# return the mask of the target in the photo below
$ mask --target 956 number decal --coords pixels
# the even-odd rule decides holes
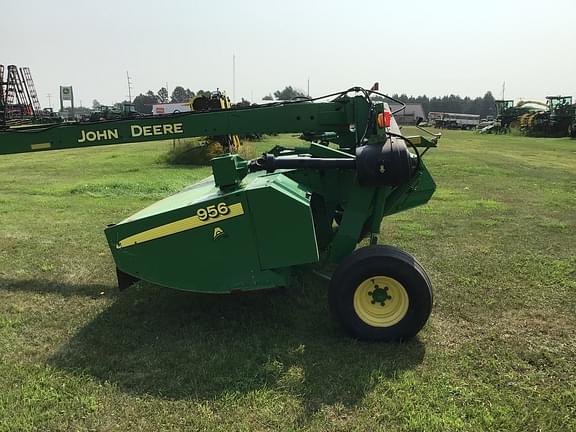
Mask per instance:
[[[199,208],[196,213],[197,216],[200,221],[205,221],[209,219],[216,219],[222,216],[228,215],[230,213],[230,209],[228,205],[223,202],[213,205],[208,206],[205,208]]]

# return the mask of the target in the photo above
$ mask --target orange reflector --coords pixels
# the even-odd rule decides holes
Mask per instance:
[[[379,113],[377,119],[377,123],[379,128],[385,128],[383,127],[389,128],[391,123],[391,116],[390,112],[387,111],[383,113]]]

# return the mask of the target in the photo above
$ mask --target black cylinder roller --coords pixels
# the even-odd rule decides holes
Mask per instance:
[[[249,168],[251,172],[263,170],[273,172],[278,169],[356,169],[359,184],[363,186],[398,186],[406,183],[410,180],[417,168],[419,158],[409,152],[407,147],[403,140],[391,138],[384,145],[378,144],[364,145],[356,149],[356,158],[325,158],[303,157],[277,157],[271,154],[265,154],[261,157],[250,162]]]
[[[404,184],[410,180],[414,173],[417,167],[417,157],[409,152],[407,147],[403,140],[391,138],[383,145],[364,145],[356,149],[356,168],[359,183],[363,186],[396,186]]]
[[[354,169],[356,165],[354,158],[324,158],[302,157],[276,157],[271,154],[264,154],[263,156],[251,162],[249,167],[250,171],[255,171],[264,170],[272,172],[278,169]]]

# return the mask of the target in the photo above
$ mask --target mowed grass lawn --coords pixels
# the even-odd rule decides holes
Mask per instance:
[[[381,242],[396,245],[415,255],[430,273],[436,294],[431,320],[415,340],[401,344],[368,344],[350,340],[330,318],[327,306],[327,283],[307,274],[285,290],[226,296],[195,295],[143,284],[121,293],[116,290],[115,273],[102,228],[173,192],[210,174],[210,168],[169,167],[158,160],[171,147],[169,142],[7,156],[0,157],[0,431],[103,430],[213,430],[552,431],[576,431],[576,140],[477,135],[470,132],[446,132],[437,150],[430,150],[425,159],[439,186],[430,204],[383,220]],[[292,144],[298,140],[286,135],[248,146],[253,154],[279,143]],[[190,262],[189,272],[203,263]]]

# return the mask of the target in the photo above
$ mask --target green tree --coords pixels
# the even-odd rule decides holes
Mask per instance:
[[[149,91],[145,94],[141,94],[135,97],[133,101],[136,111],[147,114],[152,114],[152,109],[154,104],[158,103],[158,99],[156,95],[151,91]]]
[[[92,103],[92,109],[96,110],[101,107],[101,103],[98,100],[94,99]]]
[[[264,100],[268,101],[272,101],[274,100],[272,94],[269,94],[265,96],[261,99]]]
[[[171,97],[171,102],[175,103],[179,103],[186,102],[192,97],[193,97],[194,93],[189,90],[184,89],[182,86],[176,86],[173,91]],[[192,96],[189,96],[191,92]]]
[[[485,117],[489,115],[495,116],[495,99],[490,91],[487,91],[481,101],[480,106],[479,115],[480,113],[482,117]]]
[[[204,96],[209,97],[211,96],[211,92],[209,91],[205,91],[201,89],[196,92],[196,96]]]
[[[278,100],[290,100],[299,97],[305,97],[305,94],[300,90],[296,89],[291,86],[286,86],[283,90],[279,90],[275,92],[274,93],[275,98]]]

